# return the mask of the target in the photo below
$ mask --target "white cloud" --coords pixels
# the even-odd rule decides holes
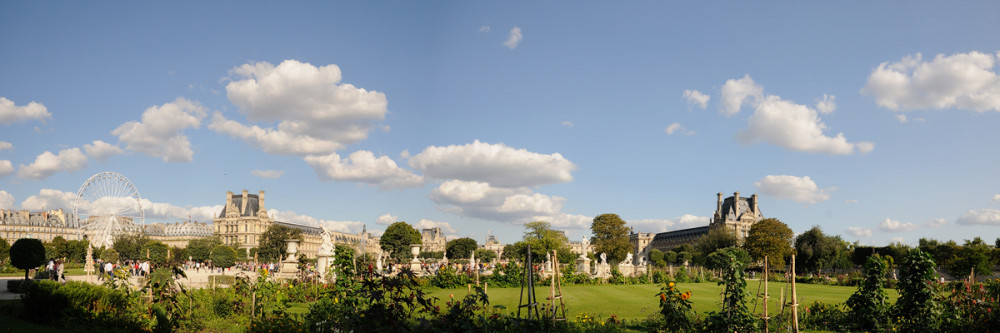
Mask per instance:
[[[762,194],[779,198],[787,199],[806,204],[813,204],[829,200],[831,192],[837,189],[835,187],[820,189],[809,176],[801,177],[786,175],[769,175],[754,184]]]
[[[347,158],[342,160],[338,154],[334,153],[323,156],[306,156],[304,160],[313,167],[321,179],[340,181],[354,181],[377,186],[382,189],[398,189],[415,187],[423,185],[423,177],[401,168],[390,158],[386,156],[375,157],[371,151],[361,150],[350,154]]]
[[[488,25],[483,25],[477,30],[481,33],[490,33],[491,31],[491,27]]]
[[[0,124],[7,125],[17,122],[22,122],[30,120],[38,120],[43,122],[51,118],[51,114],[43,104],[32,101],[28,105],[22,106],[16,106],[14,102],[4,97],[0,97]]]
[[[398,216],[389,214],[388,213],[386,214],[380,215],[380,216],[376,218],[376,223],[379,224],[386,225],[390,225],[398,221],[400,221],[399,220]]]
[[[14,203],[15,201],[13,195],[3,190],[0,190],[0,209],[15,209]]]
[[[984,209],[980,210],[971,210],[964,214],[956,220],[956,223],[966,225],[977,225],[1000,226],[1000,210],[996,209]]]
[[[664,129],[664,132],[668,135],[672,135],[675,133],[680,133],[686,135],[692,135],[696,132],[687,130],[684,126],[679,123],[675,122],[670,125]]]
[[[685,100],[687,100],[688,104],[697,106],[702,109],[707,109],[707,104],[710,100],[710,96],[701,92],[697,90],[685,90],[682,95]]]
[[[752,98],[751,102],[755,100],[760,99],[763,95],[763,87],[755,83],[748,73],[742,79],[730,79],[726,81],[721,90],[721,103],[719,107],[721,113],[728,117],[734,115],[739,112],[742,105],[747,98]]]
[[[827,136],[823,133],[827,128],[818,115],[817,111],[807,106],[784,100],[777,96],[770,95],[756,104],[754,113],[749,117],[748,126],[737,134],[737,138],[745,144],[761,141],[790,150],[814,153],[823,153],[833,155],[844,155],[858,152],[863,154],[869,152],[874,148],[874,144],[869,142],[862,142],[854,143],[848,142],[841,132],[834,137]]]
[[[572,122],[568,121],[562,121],[561,124],[562,126],[569,127],[574,127],[574,124]]]
[[[414,224],[414,228],[418,230],[424,229],[435,228],[441,228],[442,232],[446,234],[454,234],[458,232],[457,230],[453,228],[449,222],[441,222],[423,219],[418,222],[419,223]]]
[[[341,81],[341,69],[333,64],[319,67],[293,60],[285,60],[277,66],[264,62],[243,65],[229,70],[236,78],[226,86],[227,96],[251,122],[279,122],[276,129],[247,126],[234,121],[229,121],[220,115],[214,117],[210,129],[245,140],[269,153],[306,155],[327,153],[364,140],[375,126],[374,122],[383,120],[387,111],[387,101],[384,93],[363,89]]]
[[[905,240],[901,237],[893,237],[891,238],[890,239],[891,243],[903,243],[904,241]]]
[[[189,219],[201,222],[211,222],[224,209],[223,205],[189,207],[182,207],[166,203],[154,203],[147,199],[143,198],[140,202],[144,211],[147,222],[157,222],[161,221],[169,223]]]
[[[943,218],[940,218],[929,221],[924,224],[929,227],[939,227],[948,224],[947,220]]]
[[[872,235],[872,230],[867,228],[857,227],[848,227],[846,231],[849,235],[851,235],[855,237],[871,237]]]
[[[40,190],[38,194],[30,196],[21,202],[21,209],[32,211],[38,211],[56,209],[63,209],[66,211],[72,211],[76,200],[77,194],[72,192],[68,192],[52,189],[45,188]]]
[[[144,111],[141,122],[131,121],[124,123],[110,133],[118,136],[120,141],[126,144],[126,149],[143,153],[150,156],[163,158],[164,162],[188,162],[193,160],[193,152],[189,139],[181,132],[188,128],[199,128],[202,120],[206,114],[205,108],[199,104],[182,98],[177,98],[175,101],[158,106],[152,106]]]
[[[13,173],[15,169],[12,165],[11,161],[7,160],[0,160],[0,178],[4,177]]]
[[[816,109],[822,114],[828,114],[834,112],[836,108],[835,97],[836,96],[824,94],[822,100],[817,101]]]
[[[908,121],[907,116],[903,114],[898,114],[894,117],[901,123],[907,123]]]
[[[251,173],[253,175],[260,178],[271,179],[275,179],[279,178],[284,175],[285,172],[280,170],[252,170]]]
[[[888,232],[911,231],[916,229],[917,227],[914,223],[907,223],[901,222],[897,220],[893,220],[889,218],[887,218],[879,224],[879,228],[880,230]]]
[[[57,155],[47,151],[37,156],[34,162],[27,166],[21,165],[17,175],[22,178],[39,180],[46,178],[59,171],[65,171],[70,172],[80,170],[86,167],[87,157],[81,152],[79,148],[72,148],[59,151]]]
[[[526,188],[498,188],[484,182],[452,180],[441,184],[431,192],[431,198],[443,211],[459,215],[503,222],[526,222],[533,217],[558,217],[565,198],[536,193]]]
[[[309,226],[323,227],[324,226],[334,231],[356,234],[362,230],[364,223],[355,221],[340,221],[320,219],[306,215],[300,215],[292,211],[281,211],[274,209],[269,209],[268,214],[273,220]]]
[[[845,200],[845,204],[854,204],[858,203],[858,200],[856,199],[848,199],[850,200]]]
[[[553,227],[563,229],[588,229],[592,226],[593,217],[589,216],[570,214],[560,212],[552,215],[542,216],[535,216],[523,221],[545,221],[550,223]]]
[[[519,27],[515,26],[509,32],[507,40],[502,44],[512,50],[514,49],[522,42],[523,38],[522,32]]]
[[[543,184],[567,182],[573,179],[571,172],[577,169],[575,165],[558,153],[548,154],[541,154],[509,147],[503,144],[492,144],[482,143],[477,140],[473,143],[460,146],[454,145],[443,147],[431,146],[409,159],[409,165],[418,170],[428,177],[438,179],[457,179],[467,181],[486,182],[493,186],[504,187],[538,186]]]
[[[710,221],[709,217],[702,217],[690,214],[686,214],[681,216],[670,219],[646,219],[635,221],[628,221],[628,224],[635,227],[637,232],[662,232],[676,230],[680,230],[697,227],[707,226]]]
[[[921,53],[911,56],[905,56],[898,62],[883,62],[870,75],[866,86],[862,89],[860,93],[872,95],[879,106],[895,111],[904,111],[918,109],[946,109],[953,108],[974,110],[980,112],[991,110],[1000,112],[1000,78],[994,70],[995,64],[1000,57],[1000,53],[990,54],[973,51],[968,53],[960,53],[947,56],[939,53],[931,62],[923,61]]]
[[[1000,203],[1000,194],[996,194],[992,197],[991,202],[996,203]]]
[[[84,149],[89,156],[103,162],[109,157],[123,153],[123,150],[119,147],[103,141],[101,140],[95,140],[90,144],[85,144]]]
[[[0,151],[11,149],[13,149],[13,145],[10,142],[0,141]]]

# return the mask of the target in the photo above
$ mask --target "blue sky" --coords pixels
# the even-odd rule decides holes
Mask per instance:
[[[69,208],[74,194],[88,177],[102,171],[116,171],[129,177],[146,201],[147,222],[207,221],[222,208],[225,191],[267,191],[266,206],[283,221],[327,225],[343,231],[381,230],[397,219],[422,227],[441,226],[451,235],[483,239],[491,232],[507,243],[521,238],[524,222],[546,219],[578,240],[596,214],[617,213],[638,231],[655,232],[704,225],[714,210],[716,193],[760,194],[763,215],[778,218],[800,233],[815,225],[861,244],[914,243],[921,237],[956,240],[1000,237],[1000,151],[997,147],[1000,118],[1000,26],[996,2],[676,3],[657,2],[587,3],[553,1],[508,3],[456,2],[303,3],[181,2],[165,5],[120,2],[96,4],[4,2],[0,10],[0,208],[31,209]]]

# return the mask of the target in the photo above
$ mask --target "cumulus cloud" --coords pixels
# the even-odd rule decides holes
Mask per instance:
[[[846,233],[855,237],[871,237],[872,235],[872,230],[868,228],[856,227],[848,227],[846,231]]]
[[[279,178],[284,175],[285,172],[280,170],[254,170],[250,172],[253,175],[260,178],[271,179],[275,179]]]
[[[681,123],[674,122],[664,129],[664,132],[668,135],[673,135],[674,133],[678,133],[686,135],[692,135],[696,133],[694,131],[690,131],[680,124]]]
[[[745,101],[749,98],[753,101],[759,99],[763,96],[763,87],[755,83],[748,73],[742,79],[730,79],[726,81],[721,90],[721,103],[719,106],[719,112],[728,117],[734,115],[739,112],[741,107]]]
[[[523,38],[522,32],[519,27],[515,26],[509,32],[507,40],[502,44],[512,50],[514,49],[522,42]]]
[[[38,194],[30,196],[21,202],[21,209],[32,211],[39,211],[51,209],[57,209],[61,208],[68,211],[72,211],[77,196],[76,193],[52,189],[45,188],[40,190]]]
[[[914,223],[907,223],[901,222],[897,220],[893,220],[889,218],[887,218],[879,224],[879,230],[890,232],[909,231],[915,230],[917,227]]]
[[[592,216],[579,215],[575,214],[569,214],[561,212],[555,214],[549,215],[534,216],[524,222],[533,221],[542,221],[549,222],[553,227],[563,229],[589,229],[592,224],[593,218]]]
[[[942,218],[938,218],[927,222],[927,223],[924,224],[929,227],[938,227],[946,225],[948,223],[946,219]]]
[[[423,219],[418,222],[419,223],[414,224],[414,228],[418,230],[423,229],[437,228],[441,228],[442,232],[446,234],[453,234],[457,233],[457,230],[451,226],[449,222],[442,222]]]
[[[43,122],[51,118],[51,114],[43,104],[32,101],[28,105],[20,106],[16,106],[14,102],[4,97],[0,97],[0,124],[9,125],[15,122],[24,122],[30,120],[38,120]]]
[[[996,203],[1000,203],[1000,194],[996,194],[992,197],[991,202]]]
[[[786,175],[769,175],[754,184],[762,194],[779,198],[787,199],[806,204],[813,204],[829,200],[831,192],[837,189],[832,187],[821,189],[816,184],[809,176],[801,177]]]
[[[146,221],[160,221],[171,222],[191,219],[189,220],[204,222],[211,222],[224,209],[223,205],[203,206],[190,206],[182,207],[167,203],[154,203],[147,199],[143,198],[140,202],[145,214]]]
[[[4,177],[13,173],[14,172],[14,168],[12,165],[11,161],[7,160],[0,160],[0,178]]]
[[[822,99],[817,101],[816,109],[822,114],[828,114],[834,112],[836,108],[835,97],[836,96],[824,94]]]
[[[777,96],[769,95],[756,104],[754,113],[749,117],[748,126],[737,134],[737,138],[745,144],[756,142],[763,142],[782,147],[789,150],[813,153],[823,153],[833,155],[843,155],[857,153],[868,153],[874,148],[874,144],[869,142],[849,143],[841,132],[831,138],[823,132],[828,128],[819,117],[817,111],[807,106],[784,100]]]
[[[409,165],[428,177],[438,179],[454,179],[477,182],[485,182],[498,187],[510,187],[537,186],[545,184],[567,182],[573,180],[571,172],[577,169],[575,165],[558,153],[548,154],[541,154],[521,149],[517,149],[501,144],[482,143],[477,140],[470,144],[441,147],[433,146],[429,147],[409,160]]]
[[[71,172],[83,169],[87,163],[87,157],[81,152],[79,148],[61,150],[57,155],[47,151],[37,156],[34,162],[29,165],[20,165],[18,176],[22,178],[39,180],[46,178],[59,171]]]
[[[229,70],[235,78],[226,85],[227,96],[251,122],[277,122],[277,129],[246,125],[229,120],[220,115],[214,116],[209,129],[245,140],[269,153],[306,155],[329,153],[348,145],[364,140],[375,126],[375,122],[383,120],[387,111],[387,100],[383,93],[360,88],[348,83],[343,83],[340,68],[333,64],[319,67],[294,60],[285,60],[277,66],[264,62],[247,64]]]
[[[15,201],[13,195],[3,190],[0,190],[0,209],[15,209],[14,203]]]
[[[845,200],[845,204],[854,204],[858,203],[858,200],[856,199],[847,199],[849,200]]]
[[[575,125],[571,122],[569,121],[562,121],[561,124],[563,126],[568,127],[572,127]]]
[[[399,220],[398,216],[392,215],[387,213],[387,214],[380,215],[380,216],[376,218],[376,223],[379,224],[386,225],[390,225],[394,223],[399,221]]]
[[[895,111],[905,111],[917,109],[947,109],[954,108],[974,110],[980,112],[991,111],[1000,111],[1000,79],[994,69],[996,63],[1000,58],[1000,53],[990,54],[973,51],[968,53],[959,53],[948,56],[939,54],[929,61],[924,61],[920,53],[904,57],[898,62],[882,62],[870,75],[866,86],[862,89],[861,93],[873,96],[879,106]]]
[[[526,188],[498,188],[484,182],[452,180],[441,184],[431,192],[431,198],[443,211],[459,215],[496,221],[507,222],[526,222],[533,217],[551,217],[559,215],[565,198],[536,193]]]
[[[682,95],[685,100],[687,100],[688,104],[697,106],[702,109],[707,109],[707,104],[710,100],[710,96],[701,92],[697,90],[685,90]]]
[[[116,155],[123,153],[123,150],[119,147],[103,141],[101,140],[95,140],[90,144],[85,144],[84,149],[87,155],[100,161],[105,161],[108,157]]]
[[[956,221],[956,223],[966,225],[977,225],[996,226],[1000,226],[1000,210],[996,209],[982,209],[980,210],[971,210],[959,217]]]
[[[274,209],[269,209],[268,213],[274,220],[309,226],[322,227],[326,227],[334,231],[345,233],[359,233],[362,229],[364,223],[355,221],[340,221],[320,219],[311,216],[298,214],[293,211],[281,211]]]
[[[187,136],[183,135],[183,130],[190,128],[199,128],[202,120],[206,115],[205,108],[198,103],[182,98],[177,98],[175,101],[158,106],[153,106],[145,110],[140,121],[130,121],[121,125],[110,133],[118,136],[120,141],[126,144],[126,149],[161,158],[166,162],[189,162],[193,160],[193,151]]]
[[[375,157],[371,151],[360,150],[349,155],[346,159],[342,159],[338,154],[334,153],[323,156],[307,156],[303,159],[314,169],[321,179],[340,181],[354,181],[377,186],[382,189],[398,189],[415,187],[423,185],[423,177],[401,168],[390,158],[386,156]]]
[[[709,217],[703,217],[690,214],[686,214],[681,216],[669,219],[645,219],[634,221],[629,221],[629,224],[635,227],[637,231],[646,232],[661,232],[691,228],[704,226],[708,225],[710,221]]]
[[[0,141],[0,151],[11,149],[13,149],[13,145],[10,142]]]

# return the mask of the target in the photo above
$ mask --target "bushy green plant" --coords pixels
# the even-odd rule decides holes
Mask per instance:
[[[675,282],[669,281],[661,287],[661,291],[657,295],[660,300],[660,312],[664,320],[664,325],[662,328],[670,332],[684,332],[693,330],[693,323],[691,318],[693,314],[691,296],[691,290],[681,293]]]
[[[877,255],[872,255],[864,265],[864,279],[855,293],[850,296],[846,303],[850,310],[849,313],[852,318],[853,328],[857,330],[874,332],[886,330],[888,318],[887,314],[888,306],[886,293],[883,288],[885,281],[885,276],[888,268],[887,263],[883,258]]]
[[[965,282],[962,286],[951,290],[951,294],[943,299],[944,310],[941,317],[940,330],[944,332],[994,332],[1000,325],[1000,308],[1000,279],[988,281],[986,284]]]
[[[464,286],[473,282],[470,276],[457,273],[454,269],[449,266],[442,266],[431,279],[431,285],[444,289],[456,288]]]
[[[893,307],[893,315],[897,329],[907,332],[933,332],[938,331],[939,317],[942,310],[937,301],[937,277],[934,270],[936,264],[930,255],[918,249],[913,249],[902,261],[899,274],[899,292],[900,296]]]
[[[657,270],[652,273],[652,282],[655,283],[664,283],[668,282],[668,277],[666,273],[660,270]]]
[[[690,278],[688,274],[687,270],[685,266],[680,266],[673,275],[673,279],[677,282],[683,283],[685,282],[689,282]]]
[[[747,308],[746,303],[747,296],[744,266],[736,257],[731,257],[728,267],[724,269],[722,279],[718,284],[724,286],[721,312],[712,312],[705,318],[705,330],[711,332],[754,332],[757,328],[757,321]]]
[[[840,331],[845,331],[849,329],[850,325],[847,314],[841,307],[841,305],[829,304],[816,301],[804,307],[800,314],[800,318],[801,328],[811,330]]]

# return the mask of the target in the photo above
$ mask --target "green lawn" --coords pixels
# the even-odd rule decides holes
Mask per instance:
[[[623,319],[642,319],[658,311],[658,299],[659,285],[645,284],[647,285],[571,285],[563,286],[563,300],[567,310],[567,315],[571,320],[581,313],[585,313],[606,318],[613,314]],[[844,303],[858,288],[853,287],[801,284],[796,284],[800,309],[816,300],[826,303]],[[681,292],[691,290],[694,310],[702,314],[719,309],[721,287],[713,282],[703,283],[681,283],[676,286]],[[491,305],[504,305],[508,312],[516,312],[521,290],[520,288],[489,288],[488,293]],[[789,288],[783,283],[769,283],[770,298],[768,305],[770,313],[775,314],[779,311],[780,297],[783,288]],[[457,299],[467,295],[467,288],[453,289],[444,289],[428,288],[428,294],[440,298],[442,303],[448,300],[451,294]],[[548,303],[547,299],[549,292],[549,287],[536,287],[536,296],[540,303]],[[752,295],[757,293],[759,281],[753,280],[747,283],[748,292]],[[886,289],[891,303],[899,296],[894,289]],[[748,308],[754,309],[753,299],[748,299]],[[756,313],[761,313],[762,303],[757,305]],[[785,289],[786,297],[790,299],[790,289]]]

